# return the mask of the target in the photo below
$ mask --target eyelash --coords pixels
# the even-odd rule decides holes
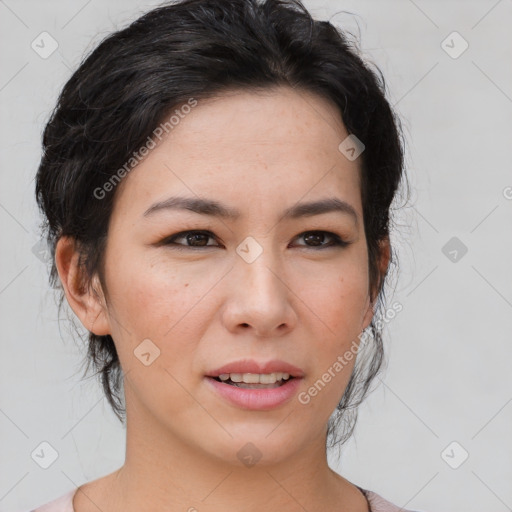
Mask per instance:
[[[215,235],[211,231],[195,230],[191,230],[189,231],[184,231],[173,235],[163,240],[159,245],[174,246],[173,248],[180,250],[191,249],[193,250],[214,247],[220,247],[217,245],[194,246],[181,244],[176,244],[174,240],[184,237],[189,234],[199,234],[208,236],[215,239]],[[319,230],[312,230],[301,233],[296,236],[301,237],[310,234],[327,234],[333,241],[329,244],[314,246],[302,245],[302,247],[315,250],[338,247],[345,247],[351,244],[339,236],[331,232]]]

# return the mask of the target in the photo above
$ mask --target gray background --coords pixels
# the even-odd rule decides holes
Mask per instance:
[[[407,166],[413,192],[409,206],[400,210],[393,239],[400,257],[400,271],[395,292],[388,300],[401,302],[403,310],[386,325],[385,340],[389,363],[375,390],[361,408],[356,434],[344,447],[340,463],[330,457],[333,467],[354,483],[377,492],[398,505],[418,511],[512,511],[512,376],[511,368],[512,268],[511,264],[512,177],[510,152],[512,131],[511,0],[449,1],[406,0],[356,1],[305,1],[314,14],[360,35],[364,55],[382,69],[389,85],[390,99],[402,117],[407,141]],[[39,219],[33,194],[34,176],[39,161],[41,132],[60,90],[85,53],[111,31],[121,28],[158,2],[80,0],[42,1],[0,0],[1,68],[0,204],[1,250],[0,281],[1,358],[0,419],[0,511],[25,511],[118,468],[124,461],[124,431],[110,410],[95,379],[80,380],[84,346],[74,337],[63,314],[60,331],[53,292],[48,287],[46,266],[32,251],[38,240]],[[42,469],[30,455],[46,440],[59,454],[49,469]],[[30,45],[45,30],[59,43],[56,52],[44,59]]]

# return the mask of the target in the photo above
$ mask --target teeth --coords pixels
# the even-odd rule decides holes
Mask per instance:
[[[268,374],[263,374],[243,373],[245,374],[236,373],[222,374],[218,376],[221,381],[226,381],[230,379],[232,382],[239,383],[243,382],[249,384],[272,384],[278,381],[283,380],[287,380],[291,377],[288,373],[280,372]]]

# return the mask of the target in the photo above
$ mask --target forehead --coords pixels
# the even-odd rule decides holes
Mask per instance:
[[[258,146],[268,159],[272,153],[278,153],[280,148],[287,149],[292,145],[296,152],[309,151],[332,152],[347,134],[337,107],[326,99],[312,93],[287,87],[278,87],[273,89],[249,91],[230,91],[213,98],[199,101],[197,106],[173,129],[167,138],[168,146],[181,146],[195,150],[188,155],[209,156],[214,157],[221,152],[241,156],[249,156],[239,152]]]
[[[230,91],[208,100],[197,100],[197,105],[181,115],[179,121],[138,166],[125,177],[118,202],[123,210],[137,208],[142,214],[153,200],[164,200],[167,195],[186,194],[221,199],[241,206],[261,208],[264,203],[295,201],[308,194],[316,195],[336,192],[345,199],[359,195],[359,161],[349,161],[337,148],[348,135],[337,107],[328,100],[309,92],[281,87],[263,91]]]

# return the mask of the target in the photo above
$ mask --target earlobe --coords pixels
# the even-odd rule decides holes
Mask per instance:
[[[95,275],[92,280],[91,286],[87,285],[83,271],[79,264],[79,254],[75,241],[72,237],[65,236],[58,240],[55,251],[55,263],[68,303],[85,328],[96,335],[102,335],[111,334],[104,297],[99,281]]]
[[[371,301],[370,297],[368,297],[368,306],[365,313],[362,325],[362,331],[364,331],[370,324],[374,315],[374,302]]]
[[[379,260],[378,264],[379,272],[379,279],[381,283],[383,281],[387,272],[390,260],[391,253],[390,238],[386,237],[379,241]],[[370,324],[375,313],[374,309],[377,299],[378,288],[374,293],[374,297],[368,297],[368,306],[364,317],[362,329],[366,329]]]
[[[372,297],[373,307],[377,299],[378,292],[386,276],[389,265],[391,253],[391,249],[389,235],[378,241],[379,249],[378,271],[379,273],[379,284],[377,288],[374,292],[374,296]]]
[[[382,278],[386,275],[388,268],[391,256],[391,246],[389,236],[387,236],[379,242],[380,252],[379,266],[380,274]]]

